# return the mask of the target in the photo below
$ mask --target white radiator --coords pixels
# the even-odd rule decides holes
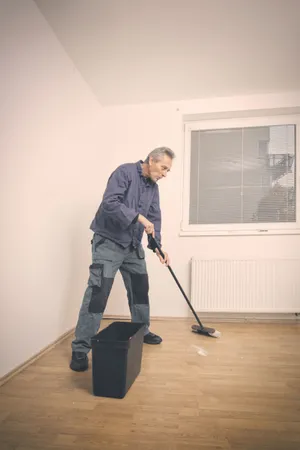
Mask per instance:
[[[293,313],[300,313],[300,259],[274,259],[234,260],[230,259],[222,260],[205,260],[193,258],[191,264],[191,303],[196,311],[219,312],[230,312]]]

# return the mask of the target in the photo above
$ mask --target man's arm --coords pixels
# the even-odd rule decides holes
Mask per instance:
[[[162,246],[161,241],[161,212],[160,207],[159,192],[157,188],[151,205],[147,217],[147,219],[154,224],[155,235],[155,239],[160,248]],[[168,254],[165,250],[162,250],[164,254],[164,259],[160,254],[157,248],[153,249],[151,245],[151,238],[148,234],[148,248],[153,250],[156,254],[162,263],[168,265],[170,264],[170,260]]]
[[[159,193],[158,188],[156,188],[152,202],[147,215],[147,219],[154,225],[155,237],[156,240],[161,247],[161,215],[160,204]],[[149,246],[147,247],[151,249],[151,245],[147,245]]]
[[[120,166],[112,173],[108,181],[106,189],[104,193],[102,202],[103,208],[106,214],[113,216],[114,219],[118,221],[122,229],[126,229],[132,223],[137,219],[138,213],[136,210],[127,207],[123,202],[124,196],[128,188],[129,184],[129,179],[127,171],[124,167]]]
[[[152,234],[154,230],[153,224],[146,218],[140,214],[134,209],[127,207],[123,202],[124,196],[128,188],[130,180],[127,172],[124,167],[120,166],[112,173],[108,181],[106,189],[104,193],[102,202],[103,208],[106,214],[113,216],[114,219],[118,221],[122,229],[126,229],[132,224],[136,223],[136,221],[140,222],[144,226],[146,233]]]

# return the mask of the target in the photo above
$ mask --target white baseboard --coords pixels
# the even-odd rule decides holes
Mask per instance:
[[[62,335],[53,342],[44,348],[39,352],[35,355],[9,372],[7,374],[0,378],[0,386],[1,386],[7,382],[13,377],[18,374],[34,362],[54,348],[54,347],[62,342],[67,338],[74,332],[74,328],[73,328]]]
[[[234,322],[243,323],[258,323],[263,322],[268,323],[291,322],[300,324],[300,315],[292,313],[229,313],[223,312],[225,313],[215,312],[217,313],[209,312],[196,312],[200,320],[212,320],[215,322],[226,322],[230,323]],[[187,321],[185,320],[195,319],[191,311],[188,317],[152,316],[150,321]],[[119,321],[126,320],[124,321],[131,320],[130,316],[114,315],[110,315],[102,320],[115,320]]]
[[[287,323],[285,322],[294,323],[300,323],[300,316],[293,313],[261,313],[257,312],[251,313],[228,313],[226,312],[222,313],[218,312],[214,313],[204,312],[198,312],[197,314],[201,320],[212,320],[215,322],[226,322],[230,323],[234,322],[243,323]]]

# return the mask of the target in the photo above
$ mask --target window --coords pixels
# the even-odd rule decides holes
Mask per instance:
[[[294,233],[300,232],[298,200],[297,163],[299,152],[296,141],[299,120],[297,116],[274,117],[266,118],[206,120],[200,122],[190,122],[185,125],[185,150],[184,195],[182,230],[182,235],[219,234]]]

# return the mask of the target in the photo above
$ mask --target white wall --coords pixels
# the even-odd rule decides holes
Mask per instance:
[[[28,359],[74,326],[86,281],[90,262],[90,240],[89,225],[103,191],[101,127],[101,109],[88,87],[75,69],[33,1],[29,0],[0,0],[0,121],[1,125],[0,142],[1,157],[0,164],[1,201],[0,246],[1,283],[0,336],[0,377]]]
[[[105,108],[104,124],[106,148],[111,156],[107,172],[119,163],[141,159],[154,147],[164,145],[171,147],[177,154],[172,171],[165,180],[160,181],[161,202],[163,217],[163,245],[170,255],[172,266],[187,293],[189,293],[189,261],[192,256],[197,256],[221,258],[230,255],[234,257],[258,257],[266,255],[278,257],[283,256],[299,256],[300,248],[300,236],[260,236],[218,237],[179,237],[182,201],[183,138],[182,115],[213,112],[300,106],[300,92],[292,93],[273,94],[244,97],[222,98],[184,102],[112,107]],[[155,255],[148,251],[148,263],[151,292],[151,312],[153,316],[187,316],[188,308],[168,270],[159,263]],[[119,277],[113,288],[112,295],[107,310],[107,314],[128,313],[121,281]]]
[[[1,224],[0,240],[1,295],[0,312],[0,377],[28,359],[75,325],[88,274],[90,259],[90,223],[102,197],[107,178],[113,169],[122,162],[133,161],[143,158],[155,146],[168,145],[178,154],[172,172],[167,179],[161,182],[161,199],[163,215],[163,241],[165,249],[170,253],[173,268],[187,291],[189,286],[189,261],[192,255],[199,254],[220,257],[230,254],[236,255],[258,256],[262,254],[292,256],[300,254],[299,236],[259,237],[182,238],[178,236],[181,218],[183,143],[182,114],[238,109],[295,106],[300,104],[300,93],[245,97],[121,107],[101,108],[63,50],[53,33],[32,0],[0,0],[0,97],[1,128],[0,141]],[[151,291],[151,316],[187,316],[188,309],[167,269],[160,264],[150,250],[147,254]],[[106,314],[128,314],[125,290],[118,275],[112,293]]]

